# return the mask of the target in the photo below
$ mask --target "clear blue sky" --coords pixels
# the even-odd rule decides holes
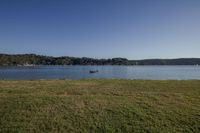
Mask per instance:
[[[0,0],[0,53],[32,53],[55,56],[62,56],[64,55],[80,57],[106,58],[119,57],[124,57],[130,59],[157,58],[169,58],[192,57],[200,57],[200,0]]]

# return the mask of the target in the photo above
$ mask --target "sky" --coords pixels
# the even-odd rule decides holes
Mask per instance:
[[[70,56],[81,57],[104,58],[122,57],[130,59],[164,58],[184,58],[195,57],[200,58],[200,0],[0,0],[0,53],[17,54],[32,53],[53,56]]]

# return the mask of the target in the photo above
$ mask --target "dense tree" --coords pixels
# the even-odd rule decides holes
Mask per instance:
[[[84,57],[82,58],[70,57],[66,56],[60,57],[56,57],[44,56],[32,54],[22,54],[12,55],[4,54],[0,54],[0,65],[3,66],[23,65],[68,65],[195,65],[199,64],[200,66],[200,58],[192,58],[172,59],[157,59],[137,60],[127,60],[126,58],[122,58],[102,59],[97,59]]]

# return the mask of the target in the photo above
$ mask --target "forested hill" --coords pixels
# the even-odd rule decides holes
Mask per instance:
[[[171,59],[156,59],[136,60],[128,60],[125,58],[119,58],[105,59],[101,59],[87,58],[85,57],[81,58],[64,56],[62,57],[56,57],[46,56],[31,54],[20,54],[12,55],[4,54],[0,54],[0,66],[13,66],[20,65],[24,66],[33,65],[197,65],[199,64],[200,66],[200,58],[191,58]]]

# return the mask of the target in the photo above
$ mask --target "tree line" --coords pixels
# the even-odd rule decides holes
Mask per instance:
[[[103,59],[98,59],[83,57],[82,58],[76,57],[71,57],[67,56],[57,57],[47,56],[32,54],[17,54],[13,55],[9,54],[0,54],[0,66],[15,66],[19,65],[23,66],[28,65],[197,65],[199,64],[200,66],[200,58],[191,58],[171,59],[156,59],[136,60],[129,60],[125,58],[121,58]]]

